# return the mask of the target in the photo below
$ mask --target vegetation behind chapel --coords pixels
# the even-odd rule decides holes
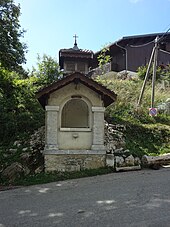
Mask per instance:
[[[113,91],[118,95],[117,100],[114,104],[106,109],[106,120],[114,124],[125,124],[127,129],[125,133],[126,141],[126,148],[129,149],[132,154],[140,157],[145,154],[150,155],[158,155],[164,153],[170,153],[170,115],[166,114],[163,112],[159,111],[157,116],[153,117],[149,116],[149,111],[151,99],[151,83],[150,79],[147,83],[143,98],[141,107],[137,109],[137,100],[138,100],[143,81],[139,77],[122,79],[118,73],[110,72],[97,78],[97,81],[103,84]],[[155,107],[156,107],[165,102],[170,96],[170,86],[162,86],[162,81],[157,81],[155,89]]]
[[[124,124],[127,126],[126,135],[126,148],[130,150],[133,154],[141,156],[144,154],[149,154],[153,153],[158,154],[165,152],[170,152],[168,137],[170,137],[170,116],[162,113],[160,113],[155,117],[149,116],[148,111],[150,106],[151,86],[150,82],[148,82],[144,96],[141,109],[137,111],[136,105],[142,84],[142,80],[138,79],[128,80],[129,79],[123,80],[118,78],[116,73],[112,72],[107,74],[97,77],[97,81],[108,87],[110,89],[114,91],[118,96],[116,102],[106,109],[106,120],[112,123]],[[44,111],[38,102],[35,97],[35,93],[44,83],[41,76],[37,77],[37,72],[22,80],[15,72],[9,72],[1,67],[0,70],[1,81],[0,100],[1,111],[0,120],[1,124],[0,131],[0,143],[1,147],[11,147],[15,140],[27,140],[32,133],[39,128],[44,125],[45,120]],[[169,86],[162,90],[161,83],[157,82],[155,94],[155,104],[156,106],[169,98],[170,90]]]
[[[49,56],[45,55],[37,58],[37,67],[33,68],[31,72],[27,72],[23,69],[21,64],[25,62],[26,45],[20,42],[20,38],[25,33],[20,27],[18,18],[20,14],[20,8],[13,3],[13,0],[2,0],[0,4],[0,12],[3,12],[1,20],[0,33],[2,40],[0,45],[1,49],[0,54],[0,127],[0,172],[11,163],[20,161],[21,155],[24,151],[23,148],[29,144],[31,135],[43,125],[45,121],[44,111],[36,99],[35,94],[37,90],[61,78],[61,73],[59,69],[59,65],[57,61]],[[170,116],[160,112],[157,117],[149,117],[148,110],[150,106],[151,82],[148,81],[141,108],[137,112],[136,107],[137,99],[141,90],[143,76],[147,68],[142,66],[139,70],[139,78],[133,79],[123,79],[118,77],[117,73],[111,72],[105,75],[97,77],[96,80],[115,92],[118,96],[117,101],[111,106],[106,109],[106,119],[109,123],[116,124],[122,124],[126,125],[126,130],[125,134],[126,142],[126,148],[135,156],[141,156],[145,154],[155,154],[170,153]],[[166,86],[162,89],[160,75],[163,71],[159,69],[157,73],[159,79],[156,84],[155,99],[155,106],[163,102],[170,97],[170,87]],[[165,71],[166,82],[170,80],[169,71]],[[28,148],[24,153],[32,152]],[[13,21],[13,24],[9,24],[9,20]],[[20,147],[15,146],[20,143]]]

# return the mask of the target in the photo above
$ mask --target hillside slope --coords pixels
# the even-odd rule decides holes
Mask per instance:
[[[164,153],[170,153],[170,115],[166,115],[165,113],[160,113],[155,117],[149,116],[149,112],[151,96],[151,82],[147,82],[146,88],[142,102],[141,108],[137,108],[137,101],[139,96],[143,81],[136,79],[138,78],[128,79],[122,79],[115,74],[117,73],[111,72],[96,78],[97,81],[103,84],[113,91],[118,95],[117,100],[114,105],[110,106],[106,111],[106,120],[112,123],[118,123],[125,124],[127,129],[125,133],[126,139],[126,148],[130,150],[133,155],[142,157],[142,155],[147,154],[158,155]],[[155,107],[164,102],[170,97],[170,86],[163,89],[161,83],[157,83],[155,89]]]

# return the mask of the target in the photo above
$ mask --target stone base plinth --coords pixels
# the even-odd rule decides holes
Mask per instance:
[[[106,165],[106,155],[104,154],[45,154],[45,170],[46,172],[55,171],[80,171],[86,169],[94,169],[107,166]]]

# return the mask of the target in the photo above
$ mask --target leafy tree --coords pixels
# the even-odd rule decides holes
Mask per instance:
[[[1,112],[0,117],[0,144],[14,140],[20,135],[28,134],[39,127],[44,124],[44,113],[40,105],[35,97],[35,91],[37,91],[37,87],[35,86],[36,82],[36,78],[32,77],[28,77],[27,79],[20,79],[20,75],[15,72],[11,72],[1,67],[0,68],[0,108]]]
[[[25,31],[20,29],[19,19],[20,13],[20,7],[19,5],[15,5],[13,0],[0,0],[0,35],[1,39],[0,46],[0,60],[1,66],[11,71],[21,71],[22,69],[21,64],[26,62],[25,56],[26,46],[25,44],[20,41],[20,38],[24,36],[23,35]]]
[[[45,86],[54,82],[61,78],[62,75],[60,70],[59,65],[57,61],[51,57],[45,54],[44,53],[43,57],[38,56],[37,61],[38,59],[37,66],[38,66],[36,70],[34,67],[33,70],[32,75],[34,75],[37,79],[38,77],[37,83],[41,85],[41,86]]]
[[[59,79],[61,75],[59,70],[59,66],[57,62],[52,58],[44,54],[43,58],[38,57],[38,69],[33,71],[32,74],[25,78],[20,75],[16,72],[6,69],[0,65],[0,108],[1,112],[0,117],[0,143],[9,143],[9,141],[14,140],[19,136],[27,135],[44,124],[44,112],[42,108],[38,102],[35,97],[35,93],[39,88]]]
[[[100,52],[100,53],[97,58],[98,60],[99,69],[100,67],[103,72],[104,72],[104,66],[111,61],[111,56],[107,53],[109,53],[109,47],[104,47]]]

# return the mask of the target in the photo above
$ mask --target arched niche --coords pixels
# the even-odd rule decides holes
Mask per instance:
[[[66,102],[62,109],[61,116],[61,128],[89,128],[89,108],[86,102],[80,98],[73,98]]]

